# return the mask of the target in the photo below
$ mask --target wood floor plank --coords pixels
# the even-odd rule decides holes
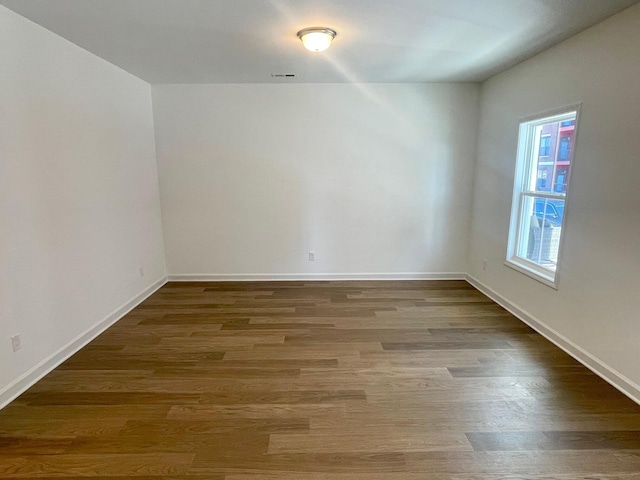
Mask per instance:
[[[234,457],[223,457],[209,450],[205,450],[197,453],[192,466],[188,472],[201,475],[206,474],[218,474],[257,472],[315,472],[329,472],[333,473],[356,472],[365,476],[372,472],[392,472],[403,471],[406,467],[405,456],[401,453],[291,453],[248,456],[242,458]]]
[[[182,419],[178,420],[168,420],[148,421],[132,420],[127,422],[118,434],[123,437],[130,436],[142,436],[150,438],[156,438],[164,436],[183,435],[223,435],[230,432],[235,434],[246,433],[253,435],[281,433],[308,433],[310,422],[308,418],[297,418],[293,417],[279,418],[241,418],[217,417],[190,421]]]
[[[170,282],[0,412],[0,478],[70,478],[164,480],[365,480],[640,479],[640,407],[464,281],[389,281],[297,282]]]
[[[606,450],[584,451],[538,451],[498,452],[412,452],[405,453],[406,471],[448,475],[452,478],[467,476],[474,479],[495,478],[519,479],[540,478],[549,479],[562,478],[591,480],[601,478],[601,475],[609,475],[613,478],[625,478],[622,476],[637,475],[640,471],[640,451],[624,451],[618,452]]]
[[[512,348],[508,342],[496,340],[494,341],[440,341],[408,342],[383,342],[382,346],[384,350],[461,350],[480,349],[484,350],[499,349],[499,350]]]
[[[354,400],[366,401],[366,394],[364,390],[285,390],[281,391],[273,391],[255,392],[206,393],[201,396],[200,403],[206,404],[227,405],[256,404],[303,404],[308,403],[315,404]]]
[[[518,432],[474,432],[465,434],[476,451],[524,451],[547,450],[640,450],[640,430],[633,431],[540,431]]]
[[[200,394],[153,392],[48,392],[29,394],[25,394],[22,399],[29,405],[138,405],[142,404],[153,405],[169,404],[167,405],[199,403],[201,396]]]
[[[132,455],[124,453],[122,454],[104,454],[16,456],[0,454],[0,478],[12,476],[23,478],[39,478],[46,475],[55,476],[71,476],[126,475],[132,477],[143,475],[162,475],[185,474],[191,466],[194,454],[173,454],[169,453]]]
[[[463,434],[439,431],[427,433],[400,429],[397,430],[339,433],[335,429],[331,431],[319,431],[313,430],[305,435],[283,435],[273,434],[269,443],[269,454],[286,453],[339,453],[344,451],[357,452],[390,452],[459,451],[467,451],[473,449]]]

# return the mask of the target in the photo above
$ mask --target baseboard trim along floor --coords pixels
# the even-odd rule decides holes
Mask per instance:
[[[132,310],[167,283],[167,278],[164,276],[106,316],[89,329],[83,332],[60,349],[37,364],[0,391],[0,410],[7,405],[70,357],[76,353]]]
[[[223,274],[173,274],[168,276],[168,281],[328,281],[371,280],[466,280],[466,274],[461,272],[426,273],[416,272],[401,272],[399,273],[274,273]]]
[[[504,308],[575,359],[579,362],[637,403],[640,404],[640,386],[579,346],[547,325],[542,321],[509,301],[498,293],[474,277],[467,275],[466,279],[470,284]]]
[[[471,281],[169,282],[0,412],[0,478],[128,478],[199,479],[264,478],[290,480],[327,478],[389,480],[428,478],[526,478],[531,479],[636,478],[640,468],[640,406],[479,290]]]

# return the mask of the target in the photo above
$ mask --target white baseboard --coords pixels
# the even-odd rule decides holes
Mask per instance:
[[[473,286],[521,320],[593,372],[634,401],[640,405],[640,386],[576,344],[563,335],[557,332],[542,321],[509,301],[497,292],[470,275],[466,275],[466,280]]]
[[[406,272],[401,273],[300,273],[282,274],[278,273],[226,274],[172,274],[168,275],[168,281],[218,281],[222,282],[227,281],[324,281],[335,280],[333,281],[348,280],[466,280],[466,273],[456,272],[430,273]]]
[[[6,406],[42,378],[98,336],[164,285],[167,281],[166,277],[162,277],[151,285],[109,314],[92,327],[79,335],[63,347],[26,372],[0,391],[0,410]]]
[[[179,274],[161,278],[108,315],[96,324],[35,366],[0,391],[0,410],[6,406],[38,381],[116,322],[164,285],[168,281],[291,281],[354,280],[465,280],[546,338],[637,403],[640,404],[640,386],[547,325],[543,322],[511,302],[475,278],[467,274],[455,273],[383,273],[351,274]]]

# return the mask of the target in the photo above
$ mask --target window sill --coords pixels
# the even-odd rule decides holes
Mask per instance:
[[[506,266],[532,278],[537,281],[546,285],[556,290],[558,289],[557,282],[557,275],[552,275],[554,274],[547,275],[529,266],[525,262],[517,261],[520,259],[508,259],[504,262]]]

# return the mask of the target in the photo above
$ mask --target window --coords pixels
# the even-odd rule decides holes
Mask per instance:
[[[571,167],[573,150],[571,143],[575,136],[575,126],[568,136],[559,137],[561,128],[577,124],[578,106],[522,122],[520,126],[511,218],[507,256],[508,265],[553,287],[557,285],[557,272],[560,255],[560,248],[565,215],[565,201]],[[560,138],[557,152],[550,151],[552,137]],[[540,159],[543,155],[552,157]]]
[[[569,159],[570,147],[570,138],[568,137],[562,137],[560,140],[559,156],[559,160],[563,161],[567,161]]]
[[[540,137],[540,141],[539,156],[549,156],[550,151],[551,137],[549,134]]]

